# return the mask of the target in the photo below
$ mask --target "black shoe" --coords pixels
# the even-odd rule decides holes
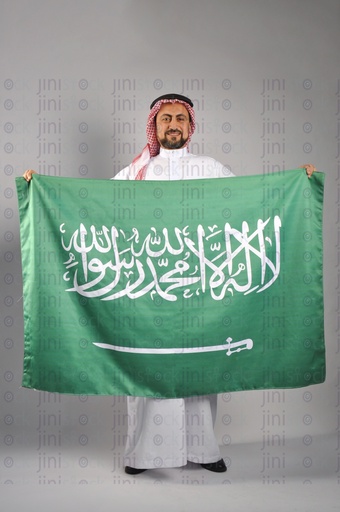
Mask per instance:
[[[220,459],[220,460],[214,463],[201,464],[202,467],[210,471],[219,473],[226,472],[227,470],[227,468],[223,459]]]
[[[128,474],[132,475],[136,475],[146,471],[146,469],[135,468],[128,466],[125,467],[125,472]]]

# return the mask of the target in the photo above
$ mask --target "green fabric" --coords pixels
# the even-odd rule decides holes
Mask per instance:
[[[48,177],[36,175],[28,185],[22,177],[16,180],[19,201],[24,297],[24,328],[25,340],[23,386],[53,392],[80,394],[130,395],[167,398],[254,389],[302,387],[323,382],[325,377],[322,270],[322,211],[324,174],[315,172],[310,180],[302,169],[271,174],[232,178],[165,182],[157,181],[114,181]]]

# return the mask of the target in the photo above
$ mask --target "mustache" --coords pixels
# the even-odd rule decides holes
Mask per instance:
[[[182,132],[180,130],[176,129],[170,129],[165,132],[165,133],[170,135],[173,134],[182,134]]]

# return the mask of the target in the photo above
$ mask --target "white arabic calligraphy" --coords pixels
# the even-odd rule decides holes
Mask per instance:
[[[280,274],[280,238],[281,218],[276,216],[270,224],[271,219],[257,221],[257,229],[251,233],[247,222],[243,220],[241,232],[227,223],[221,229],[216,225],[205,228],[199,224],[194,232],[189,233],[189,225],[182,229],[176,227],[171,231],[164,227],[160,233],[152,226],[144,239],[137,228],[133,227],[130,234],[114,227],[101,226],[98,231],[93,224],[88,230],[83,223],[67,238],[66,223],[60,225],[61,244],[67,255],[65,262],[64,281],[73,283],[68,290],[89,298],[99,297],[103,300],[115,300],[125,296],[131,299],[136,299],[150,293],[152,301],[156,294],[168,301],[176,301],[179,293],[185,298],[209,292],[214,300],[222,300],[226,294],[261,292],[271,286]],[[273,255],[274,262],[269,255]]]

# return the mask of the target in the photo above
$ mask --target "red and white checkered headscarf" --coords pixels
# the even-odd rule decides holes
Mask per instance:
[[[190,116],[190,120],[189,135],[184,147],[186,147],[190,141],[195,129],[195,113],[193,108],[190,104],[183,100],[175,98],[170,99],[164,98],[153,103],[149,114],[146,129],[147,139],[147,143],[140,154],[133,160],[132,165],[134,170],[135,180],[144,180],[145,178],[147,167],[150,161],[150,159],[158,154],[160,150],[160,145],[157,139],[155,118],[163,103],[182,103],[188,111]],[[175,94],[170,96],[176,96]]]

